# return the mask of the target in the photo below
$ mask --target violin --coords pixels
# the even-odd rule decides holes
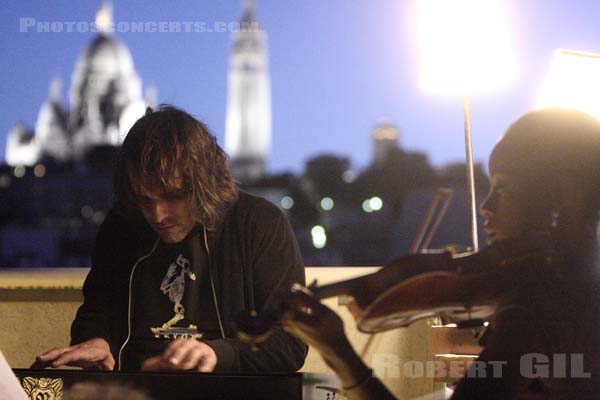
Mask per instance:
[[[559,255],[550,234],[546,232],[537,232],[524,237],[500,241],[479,252],[455,254],[449,251],[438,251],[408,255],[391,261],[375,273],[343,281],[320,286],[313,282],[307,289],[311,295],[320,300],[336,296],[348,296],[350,300],[348,307],[356,321],[358,330],[371,334],[407,326],[423,318],[440,317],[446,320],[470,321],[489,317],[494,311],[497,303],[519,283],[534,282],[542,274],[550,274],[549,266],[556,265],[555,261]],[[286,309],[286,303],[294,295],[290,292],[283,292],[276,296],[260,315],[253,313],[240,313],[236,319],[239,338],[254,343],[262,341]]]
[[[438,317],[445,321],[458,322],[459,326],[468,326],[478,322],[482,322],[493,314],[499,301],[515,290],[518,286],[534,282],[542,275],[560,274],[555,268],[559,255],[548,233],[536,233],[517,239],[505,240],[476,253],[466,253],[450,256],[445,267],[427,272],[419,273],[401,281],[382,292],[369,302],[366,308],[359,308],[354,316],[359,330],[365,333],[376,333],[400,327],[406,327],[420,319]]]

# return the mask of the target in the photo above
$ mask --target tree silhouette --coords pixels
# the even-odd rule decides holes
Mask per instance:
[[[430,164],[425,154],[416,152],[406,152],[401,149],[391,149],[384,163],[380,165],[372,165],[361,173],[354,183],[353,193],[357,196],[356,200],[361,202],[365,199],[375,196],[382,197],[385,207],[391,207],[391,216],[395,221],[400,215],[405,194],[407,190],[414,187],[435,185],[436,181],[436,172]]]
[[[350,162],[348,158],[335,156],[330,154],[323,154],[310,159],[306,164],[304,177],[308,182],[305,183],[307,194],[312,200],[317,201],[321,198],[327,196],[336,199],[342,200],[347,199],[350,187],[343,179],[344,173],[350,169]]]
[[[452,187],[466,187],[467,183],[466,172],[466,163],[452,163],[445,166],[438,171],[440,185]],[[487,191],[489,187],[488,177],[482,164],[477,162],[474,166],[474,176],[475,186],[478,191]]]

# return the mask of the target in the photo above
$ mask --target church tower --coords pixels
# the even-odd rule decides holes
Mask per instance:
[[[265,32],[260,29],[256,20],[252,0],[246,0],[239,31],[234,33],[228,73],[228,97],[225,136],[225,148],[231,159],[230,165],[235,178],[244,183],[250,183],[259,178],[264,174],[271,147],[271,101],[266,38]]]
[[[394,150],[399,148],[398,142],[400,135],[399,129],[390,120],[384,119],[378,123],[373,130],[371,135],[372,139],[373,153],[372,164],[381,168],[386,162],[390,153]]]

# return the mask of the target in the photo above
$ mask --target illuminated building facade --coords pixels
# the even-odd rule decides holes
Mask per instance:
[[[231,166],[234,176],[243,183],[252,183],[264,175],[267,161],[270,153],[271,141],[271,100],[266,37],[265,32],[259,29],[252,3],[247,0],[240,25],[241,31],[234,33],[233,47],[230,59],[228,77],[228,94],[225,135],[225,149],[231,158]]]
[[[23,165],[30,166],[49,158],[58,162],[76,161],[84,158],[89,151],[100,146],[116,146],[120,145],[127,131],[138,118],[142,116],[147,105],[143,99],[141,82],[135,71],[132,58],[127,47],[115,38],[111,33],[112,21],[112,6],[108,3],[104,3],[96,15],[96,23],[99,33],[81,54],[73,71],[69,93],[70,109],[65,109],[61,103],[61,82],[56,78],[51,81],[48,100],[42,105],[33,133],[19,125],[12,129],[7,138],[6,163],[12,166]]]

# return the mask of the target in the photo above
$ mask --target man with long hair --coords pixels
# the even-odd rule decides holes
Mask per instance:
[[[56,367],[67,365],[106,370],[195,370],[205,372],[286,372],[298,370],[304,361],[308,347],[277,326],[258,352],[235,338],[232,317],[240,311],[260,311],[278,289],[287,287],[294,282],[304,282],[304,268],[297,244],[288,221],[278,208],[265,200],[239,191],[226,163],[227,157],[205,125],[183,111],[172,107],[163,107],[155,111],[150,110],[131,128],[121,148],[114,170],[115,205],[100,228],[89,274],[83,288],[84,299],[71,328],[71,346],[54,349],[37,357],[32,367]]]

